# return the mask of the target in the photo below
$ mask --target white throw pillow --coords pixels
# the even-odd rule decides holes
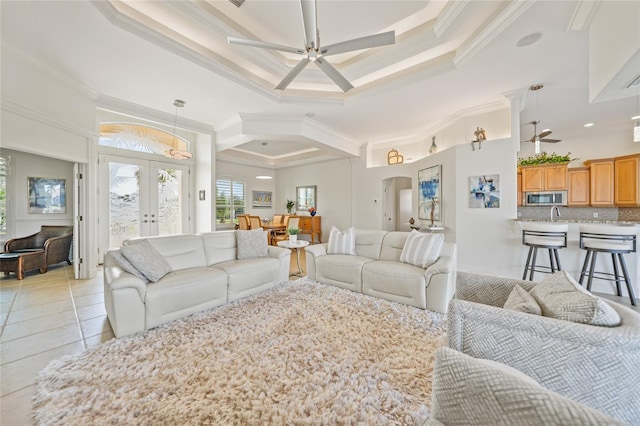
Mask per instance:
[[[237,259],[263,258],[268,256],[267,232],[260,228],[250,230],[236,230],[237,246]]]
[[[335,254],[356,255],[355,248],[355,231],[353,226],[342,232],[334,226],[332,226],[330,231],[327,249],[327,254]]]
[[[118,250],[113,250],[109,251],[110,256],[111,256],[121,269],[127,272],[136,276],[142,280],[146,283],[150,281],[138,270],[132,265],[122,253],[120,249],[116,249]]]
[[[412,230],[408,237],[401,254],[400,259],[401,262],[412,264],[423,268],[427,268],[437,261],[443,248],[444,236],[443,234],[422,233],[415,230]]]
[[[619,314],[605,301],[592,295],[584,289],[565,271],[559,271],[534,286],[530,293],[536,300],[541,307],[543,316],[579,323],[601,326],[618,326],[621,322]]]
[[[152,282],[156,282],[171,271],[171,267],[165,258],[146,240],[142,240],[132,244],[121,247],[121,252],[126,259],[139,271]]]
[[[534,298],[528,292],[518,285],[515,285],[503,307],[506,309],[537,315],[543,315],[540,307]]]

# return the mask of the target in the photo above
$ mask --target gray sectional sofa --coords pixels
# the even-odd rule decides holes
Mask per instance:
[[[104,276],[104,295],[107,314],[115,335],[119,337],[152,328],[164,323],[263,291],[289,279],[290,250],[272,246],[267,246],[267,257],[245,258],[239,256],[235,231],[206,233],[195,235],[179,235],[144,238],[169,264],[170,272],[156,282],[147,282],[134,274],[126,272],[117,259],[115,251],[106,253],[103,272]],[[124,245],[135,244],[142,239],[125,240]]]
[[[355,229],[355,255],[327,254],[327,243],[313,245],[306,248],[307,277],[321,283],[330,284],[361,293],[417,307],[443,313],[447,312],[448,304],[455,292],[456,268],[456,244],[445,242],[438,260],[427,269],[400,261],[400,257],[410,232],[389,232],[377,230],[363,230]]]

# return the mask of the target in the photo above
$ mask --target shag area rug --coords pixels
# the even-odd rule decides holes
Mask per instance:
[[[368,425],[421,424],[429,417],[432,368],[435,349],[444,344],[445,315],[390,302],[304,279],[281,284],[268,291],[131,336],[113,340],[79,354],[52,361],[38,376],[34,401],[34,418],[37,424],[84,425],[91,424],[202,425],[364,424]]]

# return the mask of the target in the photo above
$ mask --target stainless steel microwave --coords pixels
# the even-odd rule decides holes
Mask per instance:
[[[550,206],[554,205],[567,206],[567,191],[546,191],[542,192],[524,192],[523,203],[526,206]]]

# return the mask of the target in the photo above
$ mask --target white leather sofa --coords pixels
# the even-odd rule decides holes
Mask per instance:
[[[411,264],[400,262],[400,256],[410,232],[390,232],[375,230],[361,230],[355,229],[355,251],[357,255],[327,254],[327,243],[305,247],[306,255],[307,277],[319,282],[333,285],[368,295],[442,313],[447,313],[448,304],[455,292],[456,266],[457,260],[455,243],[445,242],[440,256],[436,263],[425,269]]]
[[[156,282],[145,282],[136,276],[123,270],[109,251],[105,257],[103,272],[104,276],[104,295],[107,314],[115,335],[119,337],[152,328],[164,323],[263,291],[289,279],[290,250],[273,246],[268,246],[268,257],[237,260],[236,234],[232,232],[216,232],[194,235],[179,235],[145,238],[168,262],[172,271]],[[124,241],[125,245],[139,239]]]

